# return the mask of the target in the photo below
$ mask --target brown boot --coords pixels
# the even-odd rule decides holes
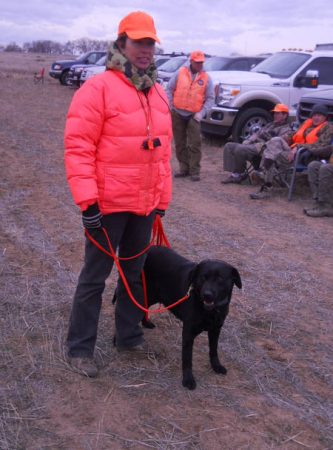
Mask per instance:
[[[198,174],[194,174],[190,176],[191,181],[197,182],[195,181],[200,181],[200,175]]]
[[[185,172],[179,171],[181,172],[176,172],[174,175],[175,178],[181,178],[188,177],[190,175],[189,172]]]
[[[68,361],[73,371],[87,377],[93,378],[97,377],[98,373],[98,369],[95,362],[93,358],[85,357],[68,357]]]
[[[315,208],[303,210],[305,214],[311,217],[333,217],[333,206],[329,205],[325,203],[318,203],[318,204]]]
[[[263,185],[258,192],[249,194],[250,198],[255,200],[260,199],[267,199],[271,197],[272,186]]]

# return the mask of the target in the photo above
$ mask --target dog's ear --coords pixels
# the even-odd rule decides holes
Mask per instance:
[[[199,264],[196,264],[191,270],[189,274],[189,284],[191,285],[196,278],[197,278],[199,270]]]
[[[232,268],[232,273],[233,281],[240,290],[242,287],[242,283],[240,275],[237,269],[233,267]]]

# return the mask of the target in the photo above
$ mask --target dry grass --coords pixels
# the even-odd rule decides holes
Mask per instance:
[[[73,91],[50,79],[43,85],[32,85],[32,74],[41,61],[24,56],[24,70],[18,66],[17,55],[0,54],[2,95],[0,126],[2,176],[0,182],[0,202],[1,320],[0,354],[2,381],[0,396],[0,448],[5,450],[26,449],[187,449],[303,449],[321,450],[333,448],[332,362],[332,219],[314,219],[302,216],[302,207],[309,203],[308,188],[305,182],[298,184],[294,201],[288,204],[284,189],[278,189],[272,202],[254,203],[247,198],[252,186],[220,186],[221,147],[205,142],[202,181],[194,186],[186,180],[175,181],[173,203],[164,220],[168,238],[176,250],[194,260],[212,257],[224,259],[238,267],[244,283],[242,292],[235,291],[230,314],[222,331],[220,342],[221,359],[229,371],[226,377],[219,377],[209,368],[206,335],[197,337],[194,354],[194,369],[199,388],[193,392],[184,390],[180,383],[180,359],[181,325],[169,313],[153,317],[157,329],[145,331],[154,353],[145,358],[131,358],[114,352],[111,344],[113,333],[113,308],[108,300],[112,298],[115,274],[107,284],[95,355],[102,374],[95,380],[84,379],[71,372],[66,362],[63,347],[72,297],[83,254],[80,215],[72,203],[65,179],[62,158],[62,136],[66,113]]]

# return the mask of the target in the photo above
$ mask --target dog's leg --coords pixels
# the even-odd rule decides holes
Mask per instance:
[[[182,340],[182,372],[183,376],[182,383],[183,386],[189,388],[187,389],[194,390],[196,387],[196,382],[193,375],[192,368],[192,357],[194,340],[195,336],[191,331],[187,330],[186,329],[185,323],[183,327]]]
[[[220,328],[215,328],[208,330],[209,346],[209,350],[210,362],[212,367],[215,372],[221,374],[225,374],[227,373],[227,369],[221,364],[219,360],[217,348],[218,348],[218,342],[221,328],[219,327]]]

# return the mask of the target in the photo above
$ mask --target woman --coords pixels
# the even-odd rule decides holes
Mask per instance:
[[[75,202],[81,209],[84,226],[97,241],[108,247],[101,226],[106,229],[114,250],[118,249],[119,256],[124,258],[137,255],[149,244],[152,227],[156,212],[163,215],[171,197],[171,172],[170,165],[172,132],[170,115],[166,95],[160,86],[155,83],[157,74],[153,61],[155,42],[159,42],[153,20],[148,14],[139,11],[131,13],[120,22],[117,39],[108,52],[107,71],[88,80],[75,94],[69,109],[65,132],[65,162],[68,181]],[[85,250],[85,262],[80,275],[72,307],[67,341],[69,361],[74,371],[94,378],[98,372],[93,356],[103,292],[106,278],[110,275],[113,264],[113,259],[102,252],[87,239]],[[143,343],[143,332],[139,324],[144,313],[132,303],[120,279],[117,288],[117,301],[115,315],[115,342],[118,350],[139,349]],[[144,255],[121,263],[127,281],[136,300],[143,304],[141,272],[145,259]]]

